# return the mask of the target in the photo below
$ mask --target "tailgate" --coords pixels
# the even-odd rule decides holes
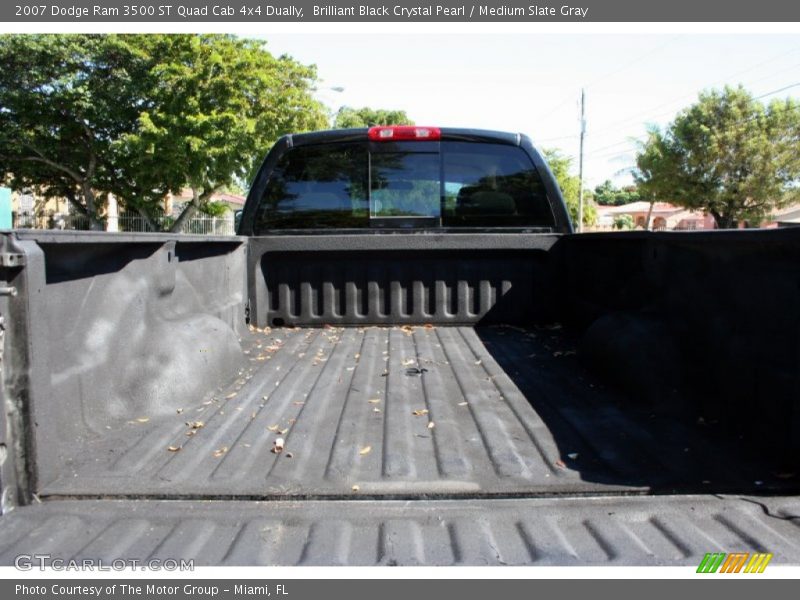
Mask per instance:
[[[573,498],[435,501],[198,501],[62,500],[19,508],[0,519],[0,564],[11,565],[18,555],[46,554],[64,560],[88,558],[101,559],[105,565],[113,560],[190,559],[197,565],[477,565],[522,564],[545,565],[698,565],[707,552],[768,552],[774,554],[771,564],[800,564],[800,499],[696,496]]]

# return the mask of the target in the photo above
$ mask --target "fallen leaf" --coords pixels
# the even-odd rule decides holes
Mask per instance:
[[[187,422],[186,425],[190,427],[192,429],[200,429],[204,427],[204,422],[200,421],[195,421],[193,422]]]
[[[183,412],[183,408],[178,408],[176,411],[177,414],[182,414]]]
[[[371,446],[365,446],[360,449],[359,454],[363,456],[369,454],[371,451]]]
[[[148,417],[147,417],[136,418],[136,422],[141,423],[145,423],[149,422],[150,418]]]
[[[415,410],[411,413],[415,416],[423,416],[428,414],[428,409],[417,409],[419,410]]]
[[[381,413],[382,412],[381,409],[377,408],[373,408],[373,412],[377,413]]]
[[[565,469],[566,468],[566,464],[561,460],[560,459],[555,462],[555,466],[561,469]]]
[[[432,421],[430,421],[427,426],[428,429],[433,429],[435,427],[435,423]]]
[[[228,451],[228,446],[224,446],[214,451],[213,454],[214,457],[220,457],[227,453]]]
[[[353,485],[351,489],[353,490],[351,491],[358,492],[360,490],[360,486],[356,485]]]
[[[284,435],[290,430],[287,428],[283,429],[281,429],[277,431],[279,434]]]
[[[279,425],[275,424],[277,425],[272,425],[267,427],[268,430],[274,432],[278,431],[279,429]]]
[[[299,406],[301,406],[305,404],[305,402],[303,401],[294,401],[293,404]]]
[[[381,402],[382,401],[378,398],[374,398],[376,399],[369,399],[368,402],[372,404],[377,404]]]
[[[226,398],[226,399],[230,399],[236,396],[237,394],[237,392],[232,392],[232,393],[227,395]]]
[[[196,430],[191,429],[187,431],[186,431],[185,435],[188,437],[195,435],[196,431]]]
[[[412,359],[407,359],[402,361],[402,366],[409,366],[414,364],[416,360]]]
[[[273,441],[273,445],[272,452],[276,454],[278,454],[282,452],[283,451],[285,442],[283,438],[280,437]]]
[[[181,450],[181,448],[180,446],[176,446],[172,445],[168,447],[167,450],[171,452],[176,452]]]
[[[468,405],[468,402],[465,401],[463,402],[458,403],[458,406],[464,406]]]

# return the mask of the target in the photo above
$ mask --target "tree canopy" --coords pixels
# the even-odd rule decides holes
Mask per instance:
[[[578,222],[579,204],[579,195],[580,183],[578,177],[570,173],[571,159],[562,155],[558,150],[550,149],[544,149],[543,153],[554,175],[561,190],[571,219],[574,224]],[[590,226],[595,224],[597,220],[597,210],[592,198],[592,191],[584,189],[584,203],[583,222],[584,226]]]
[[[598,205],[609,206],[618,206],[639,201],[642,197],[636,185],[631,185],[620,187],[615,187],[610,180],[606,180],[601,184],[595,187],[593,196],[595,201]]]
[[[239,39],[228,35],[16,35],[0,36],[0,169],[14,189],[35,187],[46,195],[67,197],[76,209],[99,225],[102,199],[110,192],[151,221],[161,214],[164,195],[189,187],[194,197],[171,228],[179,231],[185,219],[198,210],[215,210],[209,203],[214,193],[251,177],[273,142],[284,133],[325,127],[325,111],[312,95],[316,74],[314,67],[303,65],[286,56],[273,57],[260,41]]]
[[[783,203],[800,178],[800,104],[791,99],[775,100],[766,106],[741,87],[701,93],[698,102],[681,112],[672,123],[663,130],[652,127],[637,157],[637,183],[644,196],[679,204],[687,208],[703,210],[712,215],[720,228],[734,227],[740,222],[758,223],[772,211]]]
[[[381,125],[413,125],[414,123],[407,115],[405,111],[399,110],[374,109],[369,107],[355,108],[346,106],[342,106],[337,112],[334,118],[334,128],[350,128],[369,127]]]

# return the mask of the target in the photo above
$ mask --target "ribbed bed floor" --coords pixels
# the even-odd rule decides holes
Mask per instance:
[[[737,449],[707,438],[702,428],[628,409],[580,368],[576,358],[559,330],[529,330],[507,327],[405,327],[282,329],[254,333],[248,349],[249,366],[233,386],[211,399],[172,415],[147,416],[115,426],[77,450],[72,471],[42,489],[41,495],[141,496],[199,498],[262,498],[291,495],[302,497],[472,497],[616,492],[744,490],[778,485],[761,467],[737,459]],[[282,453],[274,453],[272,447],[279,436],[286,441]]]

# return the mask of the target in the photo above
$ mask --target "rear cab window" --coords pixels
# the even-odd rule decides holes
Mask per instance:
[[[255,214],[254,233],[258,235],[286,229],[418,229],[435,228],[458,229],[473,228],[553,229],[555,220],[542,178],[525,149],[511,144],[446,140],[377,142],[366,140],[299,145],[289,149],[279,159],[272,170]]]

